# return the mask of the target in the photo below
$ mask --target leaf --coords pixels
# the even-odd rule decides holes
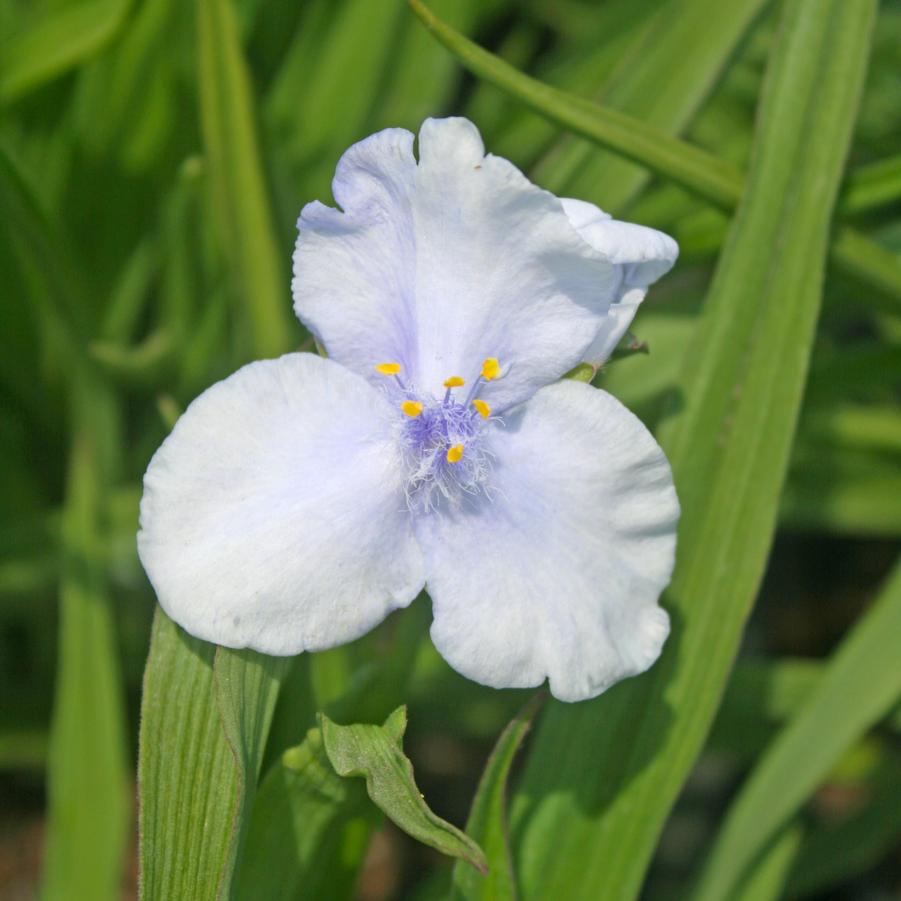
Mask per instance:
[[[139,760],[141,898],[148,899],[192,898],[229,899],[234,869],[247,823],[279,681],[288,664],[288,658],[272,658],[250,651],[229,651],[187,635],[159,609],[155,618],[144,682]]]
[[[722,15],[722,0],[678,0],[663,5],[652,18],[649,27],[606,81],[596,100],[608,108],[620,110],[671,135],[679,134],[691,120],[714,86],[737,45],[766,4],[766,0],[740,0],[730,3],[728,15]],[[610,152],[599,152],[594,144],[568,136],[535,167],[535,179],[555,193],[595,202],[611,211],[621,210],[646,184],[650,176],[646,169],[630,164]],[[684,52],[687,45],[692,47],[692,53]],[[702,31],[705,39],[696,40]]]
[[[23,32],[7,39],[0,48],[0,103],[10,103],[78,65],[98,52],[113,38],[124,23],[131,4],[129,0],[90,0],[64,6],[43,18]]]
[[[698,896],[701,901],[730,898],[744,877],[744,871],[765,846],[827,776],[844,752],[874,724],[887,715],[901,694],[901,662],[898,655],[898,637],[901,633],[901,564],[897,565],[879,598],[834,653],[813,695],[775,740],[743,786],[730,809],[706,865]]]
[[[798,823],[793,823],[786,826],[768,845],[758,861],[730,898],[734,901],[776,901],[783,897],[784,888],[790,869],[797,854],[803,838],[803,827]]]
[[[468,40],[435,17],[420,0],[408,0],[411,7],[427,27],[470,71],[521,101],[553,122],[669,179],[724,210],[730,211],[737,206],[743,191],[743,177],[735,166],[638,119],[556,89],[527,76]],[[843,272],[872,288],[896,311],[901,300],[901,263],[887,250],[852,228],[838,228],[833,244],[833,259]]]
[[[119,895],[130,816],[123,696],[112,605],[105,573],[104,536],[100,528],[106,495],[101,474],[106,472],[101,446],[105,436],[104,417],[112,414],[110,392],[80,368],[73,373],[73,443],[63,519],[63,567],[60,588],[59,650],[48,762],[48,818],[41,896],[51,901],[74,898],[113,899]]]
[[[871,802],[842,820],[809,830],[793,865],[788,882],[788,894],[792,897],[810,895],[866,872],[895,847],[901,834],[901,806],[897,803],[901,792],[901,762],[895,754],[885,754],[874,776],[865,787]]]
[[[476,843],[464,833],[432,812],[415,784],[412,765],[402,751],[402,740],[406,727],[406,708],[401,706],[389,716],[382,726],[363,724],[343,726],[336,724],[323,714],[319,715],[325,750],[332,765],[339,775],[365,777],[368,796],[397,826],[419,841],[447,855],[463,859],[481,872],[488,872],[485,855]]]
[[[321,730],[317,727],[309,730],[301,744],[285,751],[264,778],[254,803],[245,849],[236,880],[235,898],[240,901],[264,898],[268,901],[322,901],[344,899],[350,895],[371,834],[379,820],[361,782],[341,778],[335,772],[324,751]]]
[[[617,686],[597,701],[571,706],[551,704],[538,729],[513,815],[526,897],[631,898],[638,893],[660,829],[702,745],[721,696],[764,566],[773,534],[819,308],[830,219],[866,67],[875,3],[848,5],[836,0],[793,0],[785,6],[779,40],[771,55],[755,141],[754,163],[680,381],[679,410],[660,435],[673,467],[683,509],[676,574],[663,603],[672,613],[673,630],[660,661],[647,675]]]
[[[482,875],[458,861],[454,866],[453,883],[455,896],[466,901],[516,899],[516,879],[509,843],[507,816],[507,784],[514,759],[540,707],[547,697],[541,692],[533,697],[502,732],[488,760],[471,807],[466,832],[484,848],[489,871]]]
[[[239,322],[247,323],[249,346],[241,346],[242,358],[273,357],[286,351],[291,343],[288,320],[287,258],[276,239],[259,150],[251,79],[241,50],[237,25],[230,0],[199,0],[197,7],[198,48],[201,124],[209,167],[209,188],[221,239],[223,256],[231,274],[231,287],[236,297]]]

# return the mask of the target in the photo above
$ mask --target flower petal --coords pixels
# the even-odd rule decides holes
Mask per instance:
[[[449,375],[475,380],[486,357],[499,359],[503,377],[492,382],[484,397],[500,412],[557,378],[581,360],[585,349],[600,327],[619,277],[614,267],[575,233],[558,199],[533,185],[508,161],[486,154],[476,127],[465,119],[426,120],[419,134],[419,165],[412,156],[412,135],[396,129],[378,133],[349,149],[339,164],[333,190],[343,213],[313,203],[302,211],[294,263],[295,310],[323,342],[330,357],[370,377],[375,363],[399,361],[419,392],[439,396]]]
[[[192,635],[230,647],[250,647],[269,654],[284,655],[330,647],[360,637],[394,609],[408,605],[423,586],[422,559],[410,527],[390,426],[394,414],[381,394],[359,377],[334,363],[309,354],[294,354],[250,364],[208,390],[192,403],[151,461],[145,476],[138,549],[163,609]]]
[[[584,352],[584,359],[598,366],[608,359],[629,327],[649,287],[672,268],[678,256],[678,246],[672,238],[664,233],[644,226],[615,220],[595,205],[579,200],[563,198],[561,202],[570,222],[590,245],[616,266],[621,276],[607,316],[590,347]]]
[[[456,670],[477,681],[495,687],[532,687],[549,678],[552,694],[571,702],[596,696],[618,680],[644,671],[656,660],[668,632],[668,616],[656,603],[672,572],[679,507],[669,466],[660,448],[638,419],[608,394],[583,384],[565,381],[542,389],[529,401],[510,413],[490,438],[495,458],[492,495],[473,498],[467,505],[418,518],[416,528],[426,561],[427,586],[433,602],[432,638],[438,650]]]

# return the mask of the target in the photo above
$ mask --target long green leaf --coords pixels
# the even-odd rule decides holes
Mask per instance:
[[[692,145],[674,138],[662,130],[641,120],[553,88],[527,76],[465,38],[435,17],[420,0],[408,0],[413,10],[430,30],[470,71],[508,93],[564,128],[647,168],[673,181],[720,208],[729,211],[737,206],[743,191],[743,176],[734,165]],[[842,270],[888,299],[895,311],[901,301],[901,263],[884,248],[848,226],[837,231],[833,245],[833,260]]]
[[[663,5],[638,43],[622,60],[596,99],[608,108],[620,110],[671,135],[680,134],[714,86],[724,66],[751,24],[768,0],[737,0],[728,5],[728,14],[723,14],[722,0],[676,0]],[[534,173],[537,180],[555,193],[578,197],[601,204],[608,210],[620,210],[635,196],[650,176],[647,170],[608,152],[599,152],[593,143],[568,137],[537,165]],[[704,40],[696,40],[698,33],[703,33]],[[685,53],[686,46],[692,46],[692,52]]]
[[[803,829],[800,824],[792,823],[785,827],[769,844],[740,886],[737,885],[735,894],[729,897],[735,901],[777,901],[782,897],[790,869],[796,857],[803,838]]]
[[[509,901],[517,897],[516,879],[509,841],[507,817],[507,784],[513,762],[545,697],[543,693],[539,693],[511,721],[498,739],[484,770],[472,806],[465,830],[484,850],[488,864],[488,872],[484,875],[459,861],[455,864],[453,876],[454,896],[469,901]]]
[[[92,0],[85,2],[65,5],[19,34],[0,45],[0,104],[13,101],[81,63],[102,49],[116,34],[124,22],[131,4],[129,0]]]
[[[815,693],[774,742],[746,782],[730,810],[707,864],[697,898],[702,901],[730,898],[743,878],[744,870],[819,785],[847,748],[890,710],[901,694],[901,659],[898,654],[898,637],[901,633],[901,567],[899,563],[877,601],[834,654]]]
[[[64,371],[71,433],[71,449],[61,536],[59,647],[47,773],[48,789],[48,823],[42,880],[44,895],[50,899],[75,897],[112,898],[118,894],[127,834],[128,796],[122,687],[112,606],[106,570],[109,485],[118,476],[120,439],[116,399],[85,357],[85,324],[76,314],[84,302],[83,283],[66,244],[42,210],[34,191],[7,156],[0,153],[0,200],[5,228],[25,280],[31,287],[29,312],[36,317],[51,382]]]
[[[80,898],[110,901],[119,897],[130,814],[122,691],[112,606],[105,575],[104,537],[100,527],[104,510],[104,457],[101,447],[105,434],[103,418],[110,413],[111,394],[83,370],[77,375],[73,405],[73,446],[63,520],[63,569],[60,593],[60,639],[56,691],[48,761],[48,825],[43,875],[43,896],[50,901]]]
[[[147,899],[193,898],[226,899],[231,897],[232,878],[250,811],[279,681],[288,662],[247,651],[228,651],[189,636],[158,610],[156,614],[144,682],[139,760],[141,897]]]
[[[794,0],[786,5],[779,41],[771,57],[748,187],[717,270],[705,311],[689,352],[678,398],[683,407],[661,435],[672,463],[683,508],[677,569],[665,602],[673,617],[673,633],[659,662],[648,675],[619,686],[595,702],[575,706],[551,705],[538,731],[513,820],[519,824],[523,888],[528,897],[629,898],[636,896],[662,824],[703,742],[717,706],[764,567],[775,524],[819,308],[829,223],[864,76],[875,3],[848,5],[836,0]]]
[[[412,765],[403,752],[402,741],[406,726],[406,709],[400,706],[381,726],[364,724],[338,725],[321,713],[320,720],[325,751],[336,772],[345,777],[357,776],[365,777],[368,796],[394,823],[417,840],[445,854],[463,859],[483,873],[488,870],[484,854],[477,844],[463,832],[432,812],[415,784]]]
[[[278,356],[292,345],[288,323],[289,297],[287,290],[288,255],[282,254],[276,237],[258,145],[252,84],[240,44],[238,29],[231,0],[198,0],[197,9],[199,76],[202,129],[209,164],[211,200],[221,234],[223,255],[231,272],[232,288],[238,303],[239,323],[249,326],[250,346],[239,346],[239,357]]]

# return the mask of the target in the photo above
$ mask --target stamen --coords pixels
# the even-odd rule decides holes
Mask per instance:
[[[480,399],[475,399],[471,402],[473,406],[483,418],[487,419],[491,413],[491,408],[486,402]]]
[[[401,364],[395,362],[379,363],[375,367],[376,371],[383,375],[390,376],[397,376],[401,371]]]
[[[423,404],[418,401],[406,400],[401,403],[401,409],[405,415],[411,418],[417,418],[422,412],[423,408]]]
[[[481,374],[481,377],[487,381],[492,381],[500,376],[500,366],[497,358],[486,358],[483,363]]]
[[[462,459],[464,452],[464,446],[461,444],[457,444],[450,447],[447,451],[446,458],[449,463],[457,463]]]
[[[462,387],[465,383],[464,379],[459,376],[451,376],[444,381],[443,384],[445,388],[449,389],[457,387]]]

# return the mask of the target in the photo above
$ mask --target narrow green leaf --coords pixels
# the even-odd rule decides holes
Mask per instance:
[[[663,5],[637,44],[621,61],[595,99],[609,108],[620,110],[671,135],[679,134],[687,125],[712,89],[738,43],[766,4],[767,0],[738,0],[729,4],[728,14],[722,15],[722,0],[678,0]],[[535,179],[555,193],[596,202],[609,210],[621,210],[647,182],[650,176],[647,170],[608,152],[599,152],[593,143],[568,136],[536,166]],[[697,40],[698,33],[703,33],[705,39]],[[692,52],[685,53],[686,46],[692,46]]]
[[[842,213],[853,214],[863,213],[897,201],[901,198],[901,154],[893,156],[858,168],[851,172],[844,186],[840,202]]]
[[[197,21],[201,123],[209,167],[209,188],[222,243],[222,252],[231,274],[231,286],[238,303],[239,322],[248,324],[250,345],[239,350],[242,357],[271,357],[287,351],[291,343],[288,320],[289,300],[287,289],[288,256],[282,253],[276,237],[258,145],[252,84],[242,50],[231,0],[199,0]]]
[[[0,47],[0,103],[9,103],[78,65],[102,49],[116,34],[124,22],[130,7],[130,0],[90,0],[85,2],[64,5],[19,34],[7,39]]]
[[[803,838],[803,827],[798,823],[793,823],[786,826],[768,845],[761,856],[731,897],[729,901],[777,901],[782,897],[791,866],[796,857]]]
[[[895,847],[901,835],[901,805],[897,802],[901,794],[901,765],[897,755],[887,754],[873,777],[864,787],[870,799],[863,808],[840,820],[808,831],[793,866],[788,882],[788,894],[792,897],[810,895],[866,872]]]
[[[340,726],[323,714],[319,714],[325,750],[332,765],[339,776],[365,776],[368,796],[394,823],[417,840],[447,855],[463,859],[482,872],[487,872],[486,857],[477,844],[464,833],[432,812],[415,784],[412,765],[403,752],[402,740],[406,727],[406,707],[399,707],[381,726],[364,724]]]
[[[468,901],[509,901],[517,897],[516,880],[509,840],[507,817],[507,784],[514,759],[545,697],[544,693],[539,693],[517,714],[500,735],[483,772],[468,818],[466,832],[484,849],[489,871],[483,875],[459,861],[454,865],[453,882],[455,897]]]
[[[413,10],[439,41],[471,71],[564,128],[647,168],[673,181],[716,206],[727,211],[734,209],[741,198],[744,180],[738,167],[696,147],[672,137],[662,130],[641,120],[550,87],[524,74],[465,38],[435,17],[420,0],[407,0]],[[887,298],[896,311],[901,300],[901,263],[887,250],[852,228],[838,228],[833,245],[833,260],[842,271],[878,291],[878,296]]]
[[[237,877],[235,898],[242,901],[265,898],[269,901],[336,901],[349,897],[371,834],[380,817],[368,799],[363,783],[338,776],[325,754],[320,727],[309,729],[303,743],[284,752],[264,778],[254,803],[245,849]]]
[[[139,757],[141,898],[148,899],[229,899],[232,879],[255,790],[256,781],[280,677],[288,662],[247,651],[229,651],[188,636],[159,609],[155,619],[144,683]]]
[[[778,42],[771,56],[746,194],[739,208],[680,382],[679,410],[662,434],[683,506],[676,574],[664,602],[672,614],[673,630],[662,657],[649,674],[619,685],[596,701],[578,705],[551,704],[537,733],[513,818],[519,829],[523,892],[529,897],[633,898],[637,893],[664,820],[702,744],[722,694],[745,620],[757,590],[774,529],[819,308],[829,224],[865,71],[876,3],[847,5],[839,0],[793,0],[786,5]]]
[[[898,656],[897,639],[901,632],[901,568],[899,564],[875,603],[834,654],[814,694],[774,742],[742,788],[730,810],[707,863],[698,896],[703,901],[730,898],[754,858],[819,785],[844,752],[877,721],[887,715],[901,693],[901,661]]]
[[[73,406],[73,444],[63,522],[63,567],[60,591],[59,655],[48,763],[48,822],[41,895],[50,901],[80,898],[111,901],[120,895],[130,812],[122,690],[112,606],[106,579],[103,531],[105,461],[102,449],[105,429],[100,419],[110,412],[111,397],[103,385],[76,370]]]

